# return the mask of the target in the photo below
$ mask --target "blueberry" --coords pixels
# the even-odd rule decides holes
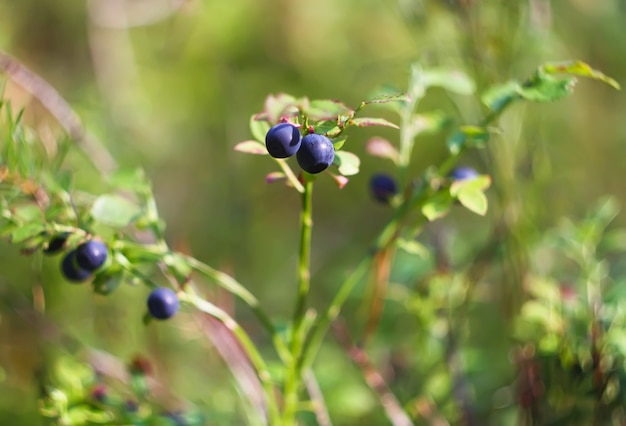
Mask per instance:
[[[93,272],[102,266],[106,261],[108,254],[107,246],[103,242],[96,240],[90,240],[77,247],[76,252],[76,261],[79,267],[87,271]]]
[[[297,152],[297,162],[303,170],[311,174],[316,174],[321,172],[327,168],[332,164],[335,154],[332,142],[325,136],[317,134],[307,134],[302,140],[300,148]]]
[[[375,174],[370,180],[369,185],[370,191],[374,199],[383,203],[388,203],[390,198],[397,193],[397,187],[394,179],[386,174]]]
[[[175,292],[168,288],[161,287],[152,291],[148,298],[147,303],[148,309],[151,316],[157,319],[164,320],[172,317],[178,311],[179,305],[179,300]]]
[[[454,169],[450,172],[449,177],[454,180],[460,180],[471,179],[479,176],[479,173],[471,167],[461,166]]]
[[[48,255],[53,255],[58,253],[63,250],[68,239],[70,235],[70,233],[63,232],[52,237],[52,239],[48,242],[47,247],[42,251]]]
[[[287,123],[283,123],[273,126],[267,133],[265,139],[266,147],[270,155],[275,158],[286,158],[294,155],[298,150],[301,144],[301,136],[299,130],[291,124]]]
[[[61,269],[63,274],[68,281],[75,282],[82,282],[88,280],[91,276],[91,272],[83,269],[77,265],[76,258],[76,250],[72,250],[65,256],[61,264]]]

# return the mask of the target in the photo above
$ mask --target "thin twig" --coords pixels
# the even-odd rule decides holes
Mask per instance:
[[[304,384],[313,404],[313,407],[317,422],[319,426],[333,426],[330,417],[324,398],[323,394],[319,386],[319,384],[315,376],[311,370],[307,370],[303,376]]]
[[[354,344],[351,339],[345,326],[339,321],[334,321],[333,328],[334,333],[339,342],[343,347],[350,358],[361,370],[364,378],[369,386],[377,395],[388,419],[389,419],[393,426],[413,426],[414,424],[402,407],[380,373],[376,370],[365,351]]]
[[[10,55],[0,50],[0,69],[5,73],[16,83],[41,102],[41,103],[58,122],[70,137],[92,162],[98,171],[105,176],[109,174],[117,168],[117,164],[109,153],[96,138],[85,129],[78,115],[64,98],[46,81]]]

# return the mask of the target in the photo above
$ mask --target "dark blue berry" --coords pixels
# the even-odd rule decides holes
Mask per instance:
[[[175,292],[168,288],[158,288],[153,290],[149,296],[147,302],[148,310],[151,316],[157,319],[161,319],[162,320],[170,318],[175,315],[179,307],[179,300]]]
[[[76,260],[76,250],[72,250],[65,256],[61,264],[61,269],[63,274],[68,281],[75,282],[82,282],[88,280],[91,276],[91,272],[83,269],[77,265]]]
[[[325,136],[317,134],[307,134],[302,140],[300,148],[297,152],[297,162],[303,170],[311,174],[316,174],[321,172],[330,166],[333,162],[335,153],[332,142]]]
[[[449,177],[454,180],[460,180],[471,179],[479,176],[479,173],[471,167],[461,166],[454,169],[450,172]]]
[[[301,142],[301,135],[298,129],[290,123],[282,123],[274,126],[267,132],[265,140],[267,150],[272,157],[277,158],[286,158],[294,155],[299,149]]]
[[[386,174],[375,174],[370,180],[369,185],[372,196],[378,201],[384,203],[388,203],[390,198],[394,196],[397,192],[397,187],[394,179]]]
[[[96,240],[90,240],[77,247],[76,252],[76,261],[79,267],[87,271],[93,272],[102,266],[106,261],[108,254],[107,246],[103,242]]]
[[[66,243],[71,233],[62,233],[56,235],[48,242],[47,247],[42,251],[46,254],[51,255],[56,254],[64,249]]]

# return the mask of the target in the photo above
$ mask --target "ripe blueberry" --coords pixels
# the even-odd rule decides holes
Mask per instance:
[[[302,140],[301,146],[296,155],[298,163],[303,170],[311,174],[316,174],[321,172],[327,168],[332,164],[335,154],[332,142],[325,136],[317,134],[307,134]]]
[[[62,250],[65,246],[66,242],[70,235],[69,233],[61,233],[52,237],[52,239],[48,242],[47,247],[42,251],[48,255],[52,255],[56,254]]]
[[[148,310],[151,316],[157,319],[164,320],[172,317],[178,311],[179,305],[179,300],[175,292],[168,288],[161,287],[152,291],[148,298],[147,302]]]
[[[465,166],[461,166],[454,169],[450,172],[449,177],[454,180],[462,180],[475,178],[479,175],[477,171],[470,167]]]
[[[75,282],[81,282],[85,281],[91,277],[91,272],[83,269],[77,265],[76,258],[76,250],[72,250],[65,256],[61,264],[61,269],[63,274],[68,281]]]
[[[393,178],[385,174],[377,174],[371,177],[369,184],[370,190],[373,197],[378,201],[384,203],[388,203],[390,198],[397,193],[397,189],[395,181]]]
[[[96,240],[90,240],[77,247],[76,252],[76,262],[79,267],[87,271],[92,272],[101,267],[106,261],[108,254],[107,246],[103,242]]]
[[[287,123],[283,123],[273,126],[267,133],[265,139],[266,147],[270,155],[275,158],[286,158],[294,155],[299,149],[301,142],[301,136],[299,130],[291,124]]]

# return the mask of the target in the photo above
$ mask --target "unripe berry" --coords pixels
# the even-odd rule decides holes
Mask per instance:
[[[91,276],[91,272],[83,269],[76,263],[76,250],[72,250],[65,256],[61,264],[61,269],[63,274],[68,281],[79,283],[88,280]]]
[[[471,167],[461,166],[454,169],[450,172],[449,177],[454,180],[460,180],[471,179],[479,176],[479,173]]]
[[[397,187],[394,179],[386,174],[377,174],[371,178],[369,183],[370,191],[373,197],[378,201],[384,203],[388,203],[391,197],[393,197],[397,192]]]
[[[334,147],[331,141],[325,136],[317,134],[307,134],[302,140],[300,148],[297,152],[297,162],[303,170],[311,174],[317,174],[328,168],[333,161],[335,156]]]
[[[168,288],[161,287],[152,291],[148,298],[147,302],[148,310],[151,316],[157,319],[164,320],[170,318],[175,315],[179,307],[179,300],[175,292]]]
[[[56,235],[51,238],[43,252],[48,255],[53,255],[58,253],[63,250],[68,239],[71,233],[64,232]]]
[[[267,133],[265,139],[266,147],[270,155],[275,158],[286,158],[294,155],[299,149],[301,142],[301,135],[298,129],[290,123],[281,123],[272,127]]]
[[[108,251],[107,247],[103,242],[96,240],[90,240],[77,247],[76,252],[76,261],[79,267],[87,271],[93,272],[102,266],[105,262],[108,256]]]

